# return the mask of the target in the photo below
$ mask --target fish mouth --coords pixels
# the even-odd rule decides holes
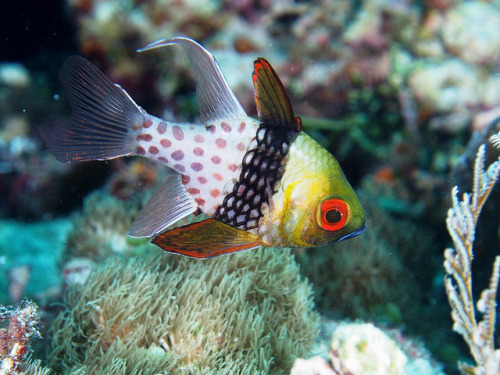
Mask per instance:
[[[365,231],[366,228],[364,224],[356,230],[340,238],[337,242],[338,242],[355,237],[361,234]]]

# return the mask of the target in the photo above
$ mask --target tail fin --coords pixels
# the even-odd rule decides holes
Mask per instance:
[[[78,56],[71,56],[65,62],[60,71],[60,77],[73,110],[73,114],[63,122],[55,126],[45,134],[45,140],[49,148],[60,161],[66,162],[96,160],[104,160],[132,154],[135,150],[137,131],[133,129],[140,127],[144,120],[144,113],[120,86],[116,85],[92,64],[87,60]]]

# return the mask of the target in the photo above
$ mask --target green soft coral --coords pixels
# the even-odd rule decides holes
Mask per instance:
[[[62,263],[77,257],[85,257],[98,262],[110,256],[119,254],[126,255],[139,251],[138,248],[146,241],[131,241],[127,234],[134,217],[141,208],[148,195],[144,194],[137,194],[132,198],[126,201],[121,200],[103,191],[96,191],[85,198],[82,211],[72,216],[72,228],[67,237],[66,244],[62,258]]]
[[[53,325],[53,343],[49,357],[51,366],[57,371],[67,374],[84,372],[98,374],[154,374],[165,371],[171,374],[277,374],[288,373],[296,357],[307,355],[318,333],[318,315],[313,310],[311,286],[299,275],[299,268],[289,250],[262,249],[230,256],[201,261],[152,251],[150,256],[126,260],[113,257],[96,270],[82,288],[72,290],[66,300],[67,307],[59,316]]]

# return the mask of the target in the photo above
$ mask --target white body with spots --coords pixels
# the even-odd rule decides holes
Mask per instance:
[[[66,162],[113,159],[122,156],[140,155],[160,162],[173,170],[160,188],[156,190],[132,223],[129,234],[134,237],[154,237],[152,242],[166,251],[198,258],[212,257],[263,246],[293,247],[318,246],[352,237],[364,231],[364,211],[334,157],[302,131],[301,119],[296,117],[281,82],[268,62],[260,57],[254,63],[253,81],[259,121],[248,117],[230,88],[213,56],[195,41],[185,38],[172,38],[150,44],[143,51],[177,43],[185,48],[192,63],[197,77],[197,95],[201,124],[188,124],[165,121],[148,114],[133,101],[130,96],[88,61],[78,56],[69,57],[61,69],[60,76],[73,111],[72,115],[49,132],[46,143],[59,160]],[[166,229],[181,219],[199,211],[214,217],[171,230]]]
[[[201,124],[197,125],[170,122],[146,114],[146,120],[142,125],[141,133],[137,137],[136,154],[144,156],[158,161],[183,175],[182,181],[195,200],[200,210],[206,214],[212,216],[226,194],[232,190],[234,184],[233,180],[237,179],[240,173],[238,169],[249,146],[255,138],[259,122],[249,117],[245,118],[238,122],[229,120],[216,122],[206,125]]]

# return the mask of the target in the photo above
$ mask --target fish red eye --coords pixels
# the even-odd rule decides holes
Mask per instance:
[[[321,204],[319,212],[319,223],[322,228],[329,231],[335,231],[343,228],[347,222],[348,216],[348,208],[347,204],[343,201],[339,199],[328,199]]]

